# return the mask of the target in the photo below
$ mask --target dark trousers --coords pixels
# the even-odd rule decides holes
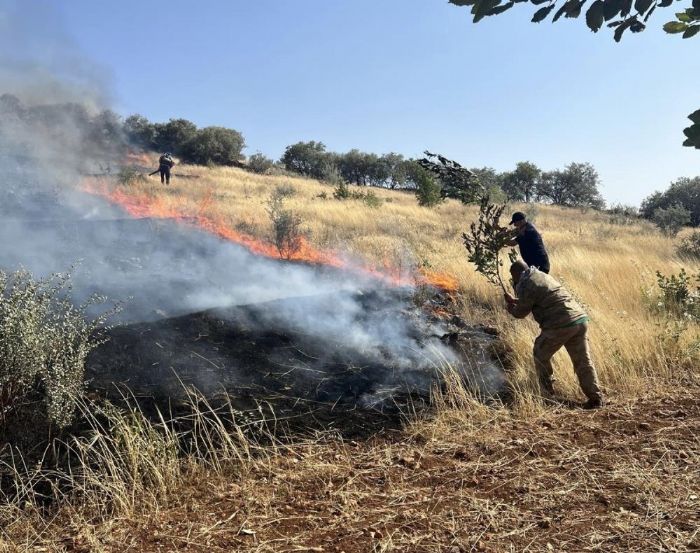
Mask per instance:
[[[161,183],[165,183],[169,184],[170,182],[170,167],[166,166],[160,166],[159,171],[160,169],[160,173]]]

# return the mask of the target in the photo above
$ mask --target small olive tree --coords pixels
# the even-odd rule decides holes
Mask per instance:
[[[87,308],[103,298],[96,297],[83,306],[74,307],[69,298],[69,274],[56,274],[44,279],[36,279],[27,271],[22,270],[11,274],[0,271],[0,423],[4,424],[8,417],[33,398],[41,397],[48,420],[60,427],[67,425],[72,419],[76,400],[84,390],[84,368],[87,355],[105,340],[100,329],[114,309],[91,321],[86,315]]]
[[[272,238],[281,258],[290,259],[300,250],[303,244],[304,232],[301,227],[302,223],[301,217],[285,207],[285,201],[293,192],[290,193],[291,187],[282,185],[277,187],[270,195],[267,201],[266,210],[272,224]]]

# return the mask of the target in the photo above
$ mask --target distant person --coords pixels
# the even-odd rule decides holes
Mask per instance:
[[[164,153],[159,159],[159,168],[161,183],[170,184],[171,169],[175,164],[170,153]]]
[[[509,224],[515,226],[514,238],[507,245],[512,246],[519,245],[520,255],[527,265],[537,267],[541,272],[550,273],[550,262],[541,235],[532,223],[528,222],[524,213],[515,211]]]
[[[602,407],[604,402],[598,381],[596,370],[592,362],[587,338],[588,324],[588,316],[567,290],[554,278],[534,267],[530,267],[523,261],[519,260],[511,265],[510,271],[514,284],[517,298],[505,293],[506,306],[509,313],[520,320],[531,313],[542,331],[535,341],[533,354],[540,387],[549,394],[553,394],[553,372],[551,358],[561,347],[565,347],[570,357],[581,388],[588,400],[584,407],[591,409]]]

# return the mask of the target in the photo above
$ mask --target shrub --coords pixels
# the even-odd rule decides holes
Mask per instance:
[[[257,152],[249,157],[247,166],[252,172],[260,174],[265,174],[273,168],[274,162],[269,158],[259,152]]]
[[[282,186],[278,186],[269,197],[266,210],[272,224],[273,236],[273,242],[278,251],[281,258],[290,259],[299,251],[303,243],[304,232],[301,227],[302,221],[298,215],[285,208],[284,204],[285,200],[289,195],[288,190]]]
[[[382,201],[372,190],[362,191],[350,190],[349,186],[346,182],[341,181],[334,190],[334,198],[338,200],[343,200],[350,199],[362,201],[366,206],[373,208],[377,208],[381,205]]]
[[[678,255],[682,257],[693,259],[700,259],[700,232],[696,231],[691,234],[682,239],[682,240],[676,249]]]
[[[377,208],[381,206],[382,200],[372,191],[366,191],[362,196],[362,201],[369,207],[373,208]]]
[[[130,185],[146,181],[146,176],[137,169],[133,167],[128,166],[121,167],[117,176],[118,182],[123,185]]]
[[[273,195],[280,198],[285,199],[292,197],[298,193],[296,189],[292,184],[288,183],[283,183],[285,184],[280,184],[276,186],[274,192],[273,190]]]
[[[338,200],[342,200],[350,198],[351,194],[347,182],[341,180],[337,185],[334,190],[333,197]]]
[[[609,215],[610,223],[618,225],[630,225],[636,222],[640,216],[639,211],[637,207],[618,203],[610,206],[606,211]]]
[[[28,271],[19,271],[11,275],[0,271],[0,421],[13,414],[30,398],[41,397],[47,419],[62,428],[70,422],[75,408],[75,402],[83,390],[84,365],[88,354],[103,341],[99,330],[109,313],[89,322],[85,311],[97,298],[82,307],[74,307],[66,296],[69,276],[57,274],[45,279],[35,280]]]
[[[661,293],[655,306],[658,310],[670,315],[696,321],[700,321],[700,275],[693,277],[687,274],[685,270],[683,269],[676,275],[666,276],[657,270],[657,283]],[[693,280],[697,283],[693,286]]]
[[[416,193],[415,191],[419,206],[433,207],[444,201],[444,199],[441,193],[442,188],[439,182],[430,174],[426,170],[422,170],[416,173]]]
[[[674,237],[681,229],[685,225],[689,223],[691,219],[689,210],[679,204],[675,204],[667,208],[658,208],[653,212],[652,219],[655,224],[668,236]]]
[[[332,185],[336,185],[340,183],[344,180],[338,168],[335,164],[332,159],[327,159],[322,166],[321,171],[319,178],[322,181]]]

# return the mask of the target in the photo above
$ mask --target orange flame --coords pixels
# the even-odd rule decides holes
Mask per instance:
[[[270,258],[279,259],[280,253],[275,245],[261,241],[250,235],[235,230],[223,221],[204,214],[212,202],[210,195],[205,196],[194,216],[159,196],[154,196],[123,187],[110,186],[107,181],[94,178],[84,178],[81,187],[85,192],[102,197],[124,209],[128,214],[136,218],[162,218],[173,219],[183,224],[189,224],[206,231],[225,240],[242,245],[254,254]],[[430,285],[448,292],[455,292],[459,286],[457,280],[450,275],[422,269],[418,274],[406,276],[397,269],[387,266],[381,268],[353,263],[334,252],[320,250],[313,247],[306,239],[302,239],[300,247],[287,256],[287,260],[312,264],[330,266],[341,269],[358,272],[395,286]]]

